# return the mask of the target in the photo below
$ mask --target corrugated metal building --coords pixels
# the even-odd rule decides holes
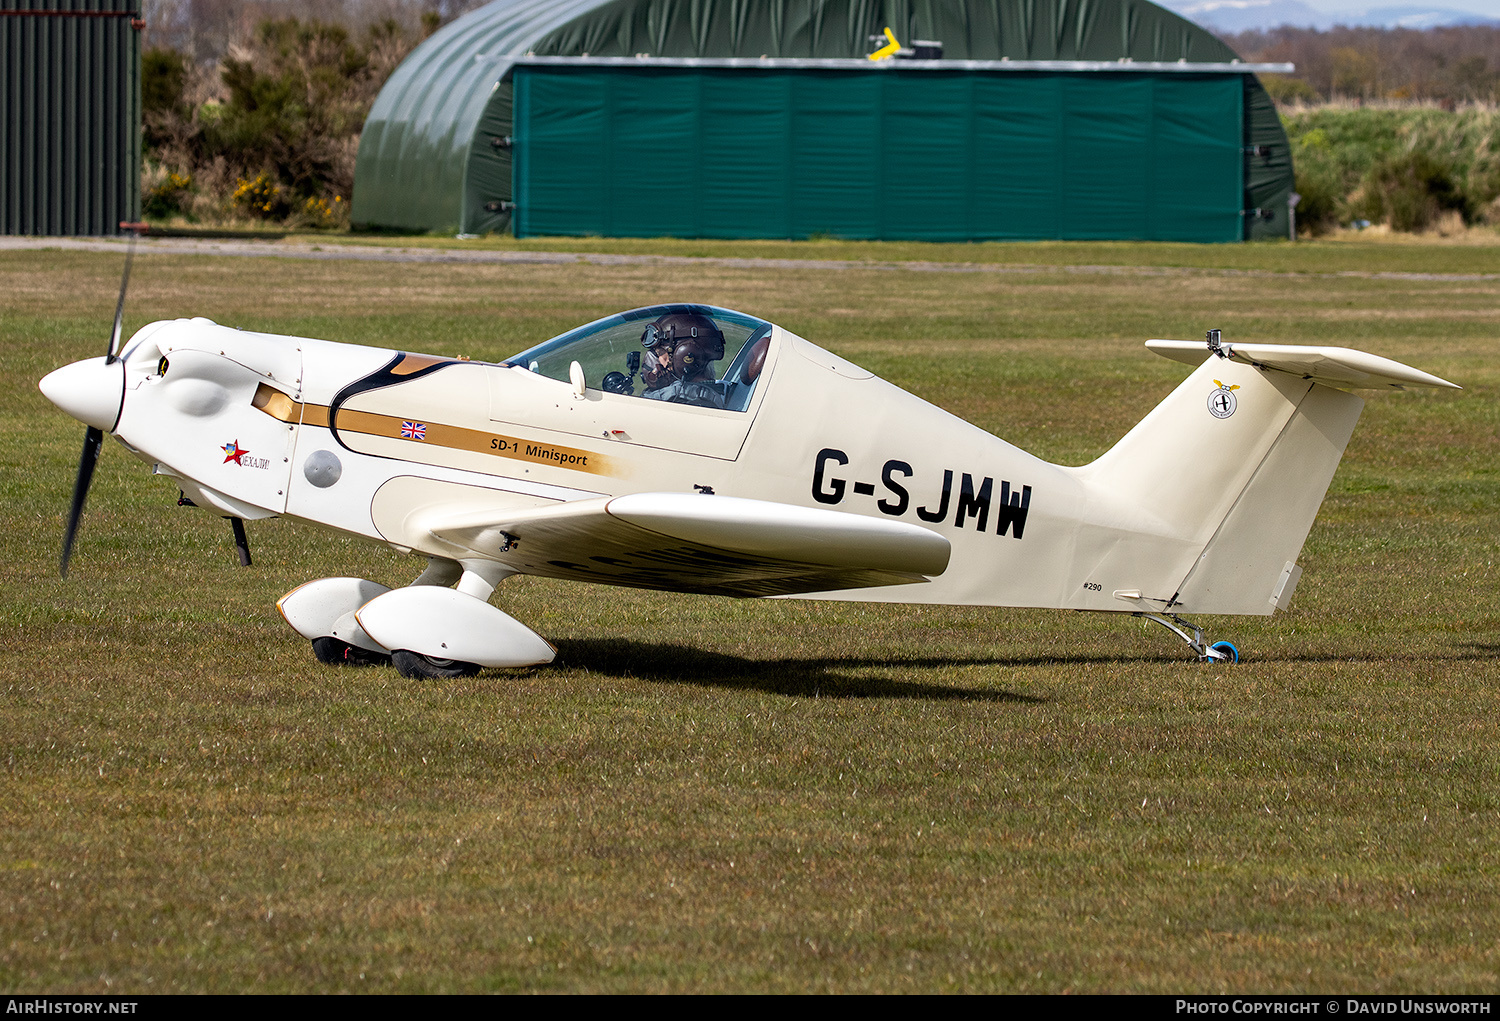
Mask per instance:
[[[1225,241],[1287,234],[1287,198],[1293,185],[1289,148],[1273,105],[1248,66],[1210,33],[1145,0],[498,0],[439,30],[397,69],[374,105],[361,140],[352,210],[356,225],[470,232],[636,236],[901,238],[938,240],[1108,238]],[[941,42],[940,59],[865,60],[886,26],[902,41]]]
[[[141,130],[139,0],[0,0],[0,234],[101,235],[120,233],[120,222],[140,219]]]

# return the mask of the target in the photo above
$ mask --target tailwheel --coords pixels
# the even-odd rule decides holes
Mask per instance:
[[[313,652],[319,663],[331,666],[353,666],[357,667],[383,665],[390,662],[391,657],[354,646],[337,638],[325,636],[312,640]]]
[[[1221,657],[1217,660],[1231,665],[1240,663],[1240,653],[1236,646],[1228,641],[1220,641],[1213,644],[1209,649],[1213,652],[1221,653]]]
[[[435,658],[408,650],[394,650],[391,656],[391,661],[402,676],[411,679],[447,679],[472,676],[478,673],[481,667],[477,664],[454,660]]]
[[[1197,656],[1200,662],[1214,662],[1232,665],[1240,663],[1240,652],[1232,642],[1220,641],[1209,645],[1206,641],[1203,628],[1174,614],[1164,614],[1140,611],[1131,615],[1158,623],[1183,639]]]

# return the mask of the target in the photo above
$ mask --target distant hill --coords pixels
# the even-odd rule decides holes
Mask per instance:
[[[1500,20],[1454,9],[1420,5],[1378,7],[1351,13],[1330,14],[1321,12],[1300,0],[1156,0],[1163,6],[1209,29],[1223,33],[1263,31],[1282,26],[1290,26],[1325,30],[1336,26],[1423,29],[1483,25],[1500,25]]]

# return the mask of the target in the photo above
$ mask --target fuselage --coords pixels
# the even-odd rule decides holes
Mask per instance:
[[[90,415],[107,418],[107,392],[122,393],[117,421],[101,425],[199,505],[242,519],[287,515],[433,557],[473,556],[426,527],[436,513],[515,513],[598,497],[650,492],[709,493],[902,521],[942,534],[952,546],[948,568],[925,583],[852,589],[813,596],[913,602],[1122,610],[1120,587],[1157,576],[1168,597],[1208,540],[1201,528],[1175,527],[1140,500],[1116,499],[1113,486],[1091,485],[1088,471],[1049,464],[777,326],[744,316],[743,347],[724,375],[725,407],[689,406],[613,390],[599,379],[616,362],[615,347],[591,360],[611,330],[639,334],[638,322],[582,328],[509,363],[485,363],[311,339],[245,332],[198,319],[155,323],[136,333],[116,367],[102,368]],[[626,556],[592,557],[529,561],[517,553],[506,566],[522,572],[611,584],[649,584],[649,567]],[[758,340],[753,374],[747,356]]]

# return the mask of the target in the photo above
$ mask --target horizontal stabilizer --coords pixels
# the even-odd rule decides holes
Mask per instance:
[[[916,525],[865,516],[734,497],[675,493],[644,493],[571,502],[542,508],[424,514],[420,526],[436,538],[524,573],[628,586],[739,596],[763,596],[920,582],[946,571],[951,546],[945,537]]]
[[[1458,385],[1391,359],[1348,348],[1299,345],[1284,345],[1241,343],[1223,343],[1221,349],[1225,357],[1232,361],[1273,369],[1339,389],[1400,388],[1411,386],[1462,389]],[[1213,355],[1205,342],[1153,339],[1146,342],[1147,348],[1164,357],[1197,366]]]

